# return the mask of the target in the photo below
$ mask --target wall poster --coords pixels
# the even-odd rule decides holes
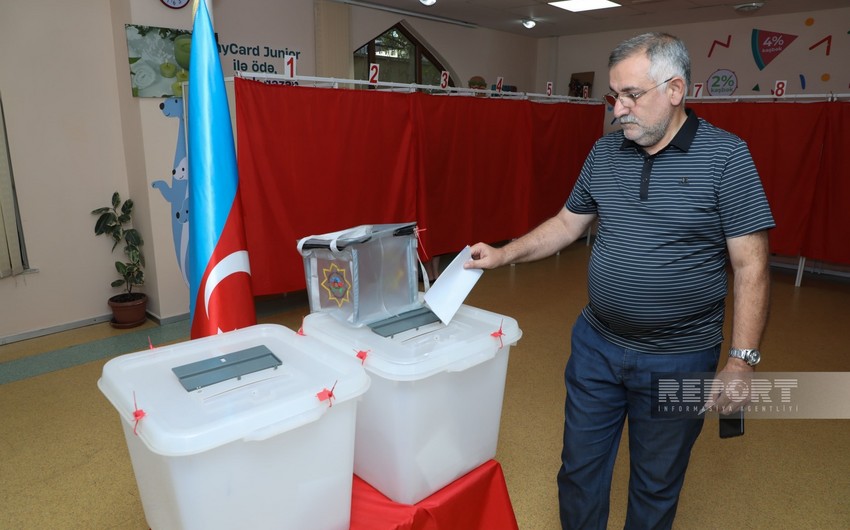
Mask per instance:
[[[134,97],[161,97],[182,96],[182,83],[188,81],[188,73],[191,43],[191,31],[185,30],[126,24],[125,26],[128,48],[128,55],[132,89]]]

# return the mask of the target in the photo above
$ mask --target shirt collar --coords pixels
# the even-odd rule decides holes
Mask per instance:
[[[686,108],[686,112],[687,118],[675,136],[664,149],[671,147],[675,147],[684,152],[688,151],[695,137],[699,124],[698,117],[693,109]],[[620,148],[622,150],[632,148],[642,150],[642,147],[630,139],[624,138]]]

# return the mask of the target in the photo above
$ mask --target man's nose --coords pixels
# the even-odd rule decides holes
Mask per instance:
[[[619,118],[629,113],[629,109],[623,105],[621,101],[617,99],[613,108],[615,118]]]

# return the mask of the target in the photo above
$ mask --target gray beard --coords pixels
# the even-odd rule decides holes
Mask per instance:
[[[672,117],[668,117],[667,119],[653,127],[645,127],[641,125],[631,116],[622,116],[619,121],[621,125],[631,123],[637,124],[642,129],[643,133],[642,135],[632,141],[643,147],[648,147],[657,144],[664,136],[671,121]]]

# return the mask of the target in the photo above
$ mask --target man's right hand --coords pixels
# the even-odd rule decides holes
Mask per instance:
[[[505,251],[500,248],[495,248],[480,241],[471,247],[471,253],[472,259],[463,264],[465,269],[493,269],[505,264]]]

